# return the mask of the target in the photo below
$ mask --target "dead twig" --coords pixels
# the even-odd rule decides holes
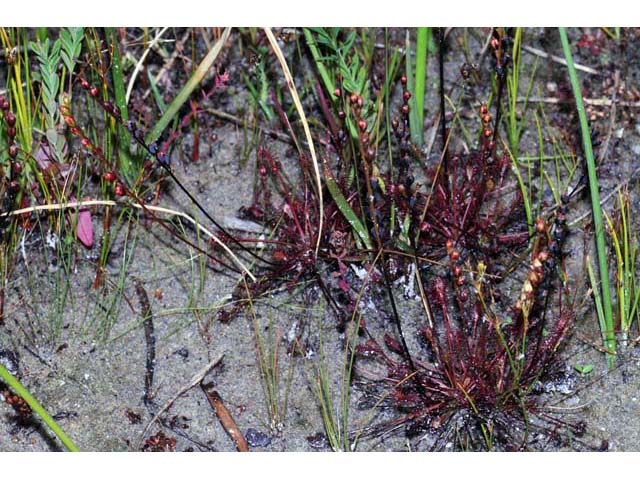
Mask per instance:
[[[560,57],[555,55],[551,55],[543,51],[533,47],[525,45],[523,45],[522,49],[527,52],[545,59],[550,58],[555,62],[565,66],[567,65],[566,60]],[[586,73],[597,75],[600,73],[593,68],[579,64],[575,63],[575,68]]]
[[[150,412],[153,405],[152,396],[152,391],[156,360],[156,339],[154,330],[153,317],[148,295],[140,279],[136,278],[134,280],[137,296],[142,309],[141,315],[143,319],[146,348],[146,362],[144,388],[144,402]]]
[[[170,408],[173,403],[182,395],[192,388],[199,384],[208,373],[212,369],[221,361],[224,355],[224,351],[212,361],[202,368],[202,369],[195,373],[188,383],[181,388],[160,408],[151,421],[147,424],[140,437],[137,450],[142,448],[146,435],[153,424],[159,420],[161,415]]]
[[[248,444],[242,433],[237,425],[230,412],[223,403],[222,399],[214,387],[213,383],[201,383],[200,385],[223,428],[235,444],[236,448],[239,452],[248,452],[249,450]]]

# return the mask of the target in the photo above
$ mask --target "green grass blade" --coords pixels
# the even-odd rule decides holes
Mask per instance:
[[[113,53],[112,57],[111,74],[113,83],[115,104],[119,108],[122,120],[126,122],[129,118],[126,97],[124,80],[122,72],[121,58],[116,30],[115,28],[106,27],[105,30],[106,37],[111,44]],[[119,142],[119,163],[118,167],[123,175],[131,181],[133,177],[133,171],[132,159],[129,150],[131,140],[129,131],[122,125],[117,126]]]
[[[347,220],[355,232],[362,241],[368,250],[372,250],[371,240],[367,231],[343,195],[332,176],[325,171],[324,180],[330,194],[341,212]]]
[[[597,177],[591,139],[580,86],[568,40],[565,27],[559,27],[560,38],[568,68],[579,117],[585,155],[586,159],[593,214],[593,221],[595,229],[596,245],[601,282],[601,292],[604,317],[608,328],[613,326],[613,316],[605,240]]]
[[[411,131],[413,141],[421,148],[424,141],[423,127],[424,123],[424,105],[426,81],[428,57],[428,47],[431,37],[431,27],[417,27],[417,34],[416,55],[415,78],[415,107],[417,118],[417,123]]]
[[[75,452],[80,451],[77,447],[45,409],[13,375],[0,363],[0,378],[18,395],[24,399],[29,406],[36,414],[40,416],[45,423],[56,435],[68,450]]]
[[[170,104],[162,116],[144,140],[148,144],[157,141],[164,130],[174,117],[209,71],[227,40],[231,31],[231,27],[227,27],[223,32],[221,37],[206,55],[190,78],[174,99]]]

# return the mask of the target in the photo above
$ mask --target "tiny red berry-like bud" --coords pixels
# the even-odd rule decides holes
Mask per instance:
[[[499,47],[499,40],[495,37],[491,39],[491,47],[495,50],[497,50]]]
[[[488,114],[483,115],[482,118],[482,122],[486,125],[488,125],[491,121],[491,115],[487,113]]]
[[[363,106],[363,98],[360,96],[358,96],[357,99],[357,104],[358,108],[362,108]]]
[[[118,196],[123,196],[124,194],[124,188],[122,184],[117,184],[115,188],[115,194]]]
[[[104,110],[113,115],[114,113],[114,106],[111,102],[107,101],[106,100],[103,104],[103,106]]]
[[[10,188],[11,192],[16,193],[18,192],[20,188],[19,184],[17,180],[12,180],[10,183]]]
[[[458,286],[462,286],[465,282],[465,280],[464,276],[460,276],[456,278],[456,283]]]
[[[73,128],[74,127],[76,126],[74,118],[70,116],[65,116],[64,118],[65,122],[68,126]]]
[[[88,138],[84,137],[81,139],[81,143],[83,147],[88,148],[89,148],[91,144]]]
[[[408,115],[410,110],[409,111],[409,106],[407,104],[403,104],[402,108],[401,106],[401,111],[404,116]]]
[[[333,94],[335,97],[340,98],[341,96],[341,89],[339,88],[335,88]]]
[[[488,112],[488,108],[486,104],[484,102],[480,107],[480,112],[483,116],[490,112]]]
[[[73,135],[78,136],[80,134],[80,130],[76,127],[72,127],[70,130]]]
[[[11,144],[13,145],[10,145],[8,151],[9,155],[12,159],[16,158],[18,152],[18,148],[15,144]]]
[[[343,111],[339,111],[338,114],[338,116],[340,120],[344,120],[346,117],[346,113]]]
[[[267,174],[267,170],[266,166],[262,165],[259,168],[259,172],[262,177],[265,177]]]
[[[454,249],[450,252],[450,256],[451,260],[455,261],[459,259],[460,255],[459,251]]]
[[[462,269],[461,267],[456,265],[456,266],[453,267],[453,273],[455,277],[459,277],[462,273]]]
[[[358,99],[358,98],[357,94],[353,93],[350,96],[350,101],[354,106],[357,103]]]
[[[448,239],[445,244],[445,248],[448,253],[449,253],[453,250],[454,244],[453,240],[449,239]]]
[[[89,91],[90,95],[94,97],[98,97],[97,96],[99,92],[99,91],[97,87],[94,86],[89,89]]]
[[[401,78],[401,83],[403,86],[407,84],[407,78],[404,74]]]
[[[12,172],[14,175],[18,175],[23,171],[23,167],[21,163],[17,162],[12,162],[11,167]]]
[[[13,139],[16,135],[16,128],[14,127],[10,127],[7,129],[7,133],[10,139]]]
[[[487,138],[491,137],[493,133],[491,129],[490,128],[486,128],[483,133],[486,138]]]
[[[411,93],[409,91],[405,91],[403,94],[403,97],[404,101],[408,101],[411,97]]]
[[[539,233],[543,233],[545,230],[545,223],[543,218],[542,217],[538,217],[536,221],[536,231]]]
[[[367,160],[372,161],[375,157],[376,151],[374,147],[372,146],[368,148],[366,154]]]
[[[15,126],[16,120],[15,114],[13,112],[9,112],[5,114],[5,119],[8,126],[11,127]]]
[[[358,126],[361,131],[365,131],[367,128],[367,121],[365,120],[361,120],[358,122]]]
[[[549,255],[548,251],[547,250],[543,250],[538,254],[538,258],[541,262],[545,262],[548,259]]]
[[[90,86],[87,80],[83,78],[80,80],[80,84],[81,86],[84,90],[88,90]]]
[[[111,171],[104,173],[103,178],[103,179],[108,182],[112,182],[115,181],[116,177],[115,173],[112,171]]]
[[[427,223],[426,221],[421,224],[420,229],[421,232],[426,233],[430,230],[430,226],[428,222]]]

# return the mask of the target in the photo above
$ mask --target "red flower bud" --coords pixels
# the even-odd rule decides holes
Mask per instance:
[[[16,117],[14,113],[9,111],[5,115],[5,119],[8,126],[11,127],[15,126],[16,121]]]

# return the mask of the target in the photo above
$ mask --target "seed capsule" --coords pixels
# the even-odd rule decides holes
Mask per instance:
[[[9,156],[13,159],[15,159],[17,155],[18,151],[18,147],[14,144],[10,145],[8,150]]]
[[[123,196],[125,192],[122,184],[117,184],[115,188],[115,194],[118,196]]]
[[[341,96],[341,89],[337,88],[335,88],[333,94],[336,98],[340,98]]]
[[[115,173],[111,171],[104,173],[103,178],[104,180],[108,182],[112,182],[115,181],[116,177]]]
[[[453,251],[454,245],[454,244],[453,240],[449,239],[448,239],[445,244],[445,248],[448,254],[449,252],[449,254]]]
[[[16,117],[14,113],[9,111],[5,114],[5,118],[6,122],[9,127],[14,127],[16,122]]]
[[[374,147],[372,146],[368,148],[366,154],[367,160],[372,161],[375,157],[376,151]]]

